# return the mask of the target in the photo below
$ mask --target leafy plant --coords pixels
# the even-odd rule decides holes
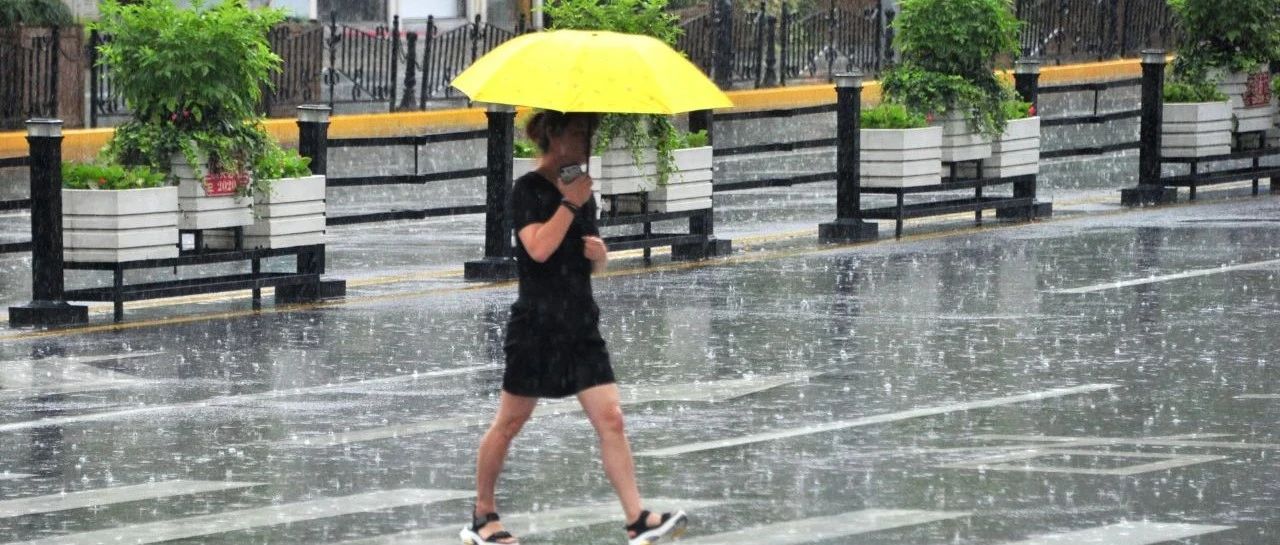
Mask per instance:
[[[66,26],[74,23],[74,17],[71,11],[59,0],[0,0],[0,27],[10,27],[20,25],[40,27],[61,26]]]
[[[1019,99],[1005,100],[1002,104],[1006,120],[1013,120],[1024,119],[1035,115],[1033,106],[1030,102],[1026,102]]]
[[[603,30],[651,36],[673,46],[682,34],[678,17],[668,12],[666,0],[611,0],[607,2],[596,0],[552,0],[545,3],[544,12],[551,20],[551,29]]]
[[[973,127],[981,133],[994,137],[999,136],[1003,131],[1008,119],[1003,103],[1016,97],[1012,89],[992,76],[993,88],[989,89],[970,81],[959,75],[948,74],[926,70],[911,63],[905,62],[888,70],[882,80],[883,91],[886,101],[901,104],[916,112],[925,112],[929,116],[939,116],[954,112],[970,119]]]
[[[1280,4],[1275,0],[1168,0],[1184,37],[1178,49],[1179,58],[1174,64],[1175,73],[1195,79],[1198,71],[1207,68],[1218,68],[1233,72],[1252,72],[1261,64],[1280,59]]]
[[[535,158],[538,154],[538,150],[535,144],[530,140],[522,138],[517,138],[513,144],[513,158]]]
[[[862,128],[867,129],[912,129],[926,127],[928,123],[924,115],[911,112],[904,105],[888,102],[884,102],[872,108],[862,110],[860,119]]]
[[[684,140],[681,148],[694,148],[709,146],[709,135],[705,129],[684,134]]]
[[[283,148],[271,141],[264,152],[258,157],[253,166],[253,175],[255,180],[274,180],[309,176],[313,173],[309,167],[311,159],[300,155],[296,150]]]
[[[602,30],[651,36],[673,46],[682,33],[677,16],[667,12],[667,0],[612,0],[606,3],[595,0],[549,0],[544,6],[545,13],[550,17],[552,29]],[[599,153],[607,149],[616,141],[624,142],[636,165],[641,164],[647,151],[656,150],[658,185],[665,185],[669,176],[675,169],[673,152],[679,141],[679,135],[669,116],[628,114],[604,114],[601,119],[594,152]]]
[[[241,0],[223,0],[207,8],[198,0],[191,9],[180,9],[174,0],[147,0],[126,4],[118,0],[105,0],[101,5],[102,19],[91,26],[112,38],[99,48],[101,63],[111,69],[114,85],[140,122],[152,124],[169,119],[189,128],[202,128],[254,118],[263,88],[270,85],[270,73],[280,70],[281,58],[271,51],[267,38],[269,29],[284,18],[282,10],[248,9]]]
[[[62,164],[63,187],[69,189],[124,190],[162,187],[166,185],[165,175],[145,167],[126,167],[119,165],[106,165],[91,163],[66,162]]]
[[[902,62],[887,71],[882,81],[886,100],[906,105],[911,110],[938,115],[956,111],[972,120],[973,129],[993,137],[1002,133],[1008,118],[1002,104],[1017,95],[994,74],[995,60],[1002,55],[1016,56],[1018,52],[1018,34],[1021,24],[1014,15],[1009,0],[903,0],[900,4],[900,13],[894,21],[895,43],[900,50]]]
[[[1227,101],[1228,97],[1217,88],[1213,83],[1205,81],[1185,81],[1173,80],[1166,83],[1163,88],[1164,101],[1168,103],[1189,103],[1222,102]]]

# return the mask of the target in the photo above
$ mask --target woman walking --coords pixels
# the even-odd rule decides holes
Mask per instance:
[[[599,437],[604,469],[622,505],[629,545],[662,544],[682,534],[688,522],[684,512],[653,514],[643,508],[635,476],[633,456],[624,430],[620,399],[605,343],[598,330],[599,309],[592,296],[591,274],[605,270],[608,251],[595,226],[591,178],[584,174],[562,181],[562,167],[587,163],[591,138],[598,122],[596,115],[547,111],[536,114],[527,125],[527,135],[542,151],[538,167],[515,181],[508,208],[517,237],[516,252],[520,293],[512,309],[505,345],[506,363],[498,413],[480,443],[477,464],[477,495],[472,524],[460,531],[464,545],[515,544],[519,541],[502,527],[495,500],[495,487],[510,444],[531,415],[539,398],[576,396]]]

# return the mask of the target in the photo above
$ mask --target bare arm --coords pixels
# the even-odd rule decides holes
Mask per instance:
[[[552,217],[546,223],[532,223],[527,225],[518,232],[521,243],[531,258],[538,263],[545,263],[555,252],[561,244],[576,215],[565,206],[560,204]]]

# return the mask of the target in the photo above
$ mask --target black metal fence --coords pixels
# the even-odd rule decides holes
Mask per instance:
[[[25,119],[57,115],[58,110],[59,54],[60,28],[26,29],[20,28],[0,29],[0,127],[18,127]]]
[[[1056,63],[1096,60],[1138,55],[1143,48],[1154,47],[1171,49],[1176,38],[1173,15],[1165,0],[1017,0],[1015,10],[1019,19],[1025,23],[1021,38],[1022,55]]]
[[[326,101],[330,104],[381,103],[389,110],[427,108],[430,101],[457,97],[448,82],[477,59],[504,42],[529,30],[522,16],[515,29],[501,28],[477,18],[454,27],[433,18],[411,31],[396,18],[390,26],[359,28],[339,24],[332,15],[327,25],[286,23],[271,32],[271,48],[285,59],[283,70],[272,77],[274,90],[266,94],[263,111],[275,115],[304,102]],[[764,3],[735,5],[729,0],[715,0],[708,12],[684,21],[677,48],[725,87],[767,87],[805,81],[829,81],[834,73],[856,68],[874,76],[892,61],[892,11],[882,11],[877,1],[866,7],[830,0],[806,11],[792,11],[785,3],[774,11]],[[1022,56],[1057,63],[1135,56],[1144,47],[1171,48],[1177,37],[1172,14],[1165,0],[1015,0],[1015,12],[1025,23],[1021,38]],[[40,36],[22,39],[0,34],[0,40],[17,45],[0,47],[0,121],[53,113],[58,79],[52,37]],[[128,115],[107,69],[96,64],[96,48],[110,39],[95,32],[89,38],[91,62],[89,126],[97,126],[99,117]]]

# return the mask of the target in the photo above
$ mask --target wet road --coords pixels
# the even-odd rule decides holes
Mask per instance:
[[[643,491],[654,506],[684,506],[695,517],[687,543],[848,544],[1267,544],[1280,542],[1280,390],[1276,339],[1280,338],[1280,197],[1260,197],[1163,209],[1064,217],[1042,224],[949,232],[923,226],[904,241],[825,249],[804,238],[761,245],[724,261],[629,270],[596,281],[603,327],[621,383]],[[513,286],[469,286],[443,273],[357,288],[343,304],[163,323],[173,308],[139,309],[133,326],[39,336],[6,333],[0,350],[0,543],[88,545],[99,543],[453,543],[470,505],[474,446],[496,404],[503,332]],[[570,401],[544,407],[515,444],[498,500],[505,518],[526,543],[623,543],[620,515],[597,459],[594,433]],[[815,210],[767,220],[801,228]],[[244,310],[242,302],[210,303],[208,309]]]

